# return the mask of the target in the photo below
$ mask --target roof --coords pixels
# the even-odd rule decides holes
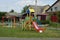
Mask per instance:
[[[51,4],[53,5],[49,7],[46,11],[46,12],[51,8],[57,3],[60,1],[60,0],[58,0],[53,4]]]
[[[51,6],[49,5],[45,5],[43,6],[37,5],[37,7],[42,8],[46,7],[47,6]],[[34,8],[32,7],[36,7],[36,5],[29,5],[29,7]]]
[[[44,9],[50,5],[39,6],[41,5],[38,6],[37,4],[37,8],[35,5],[29,5],[29,8],[33,8],[36,12],[38,14],[42,13],[43,11],[44,13]],[[46,10],[47,10],[47,9],[46,8]],[[39,11],[36,11],[37,10]]]
[[[9,12],[5,15],[8,16],[14,16],[18,17],[22,15],[19,13],[11,13]]]
[[[30,5],[28,6],[34,9],[36,8],[36,6],[34,5]],[[37,9],[41,9],[45,7],[43,6],[38,6],[37,5]]]

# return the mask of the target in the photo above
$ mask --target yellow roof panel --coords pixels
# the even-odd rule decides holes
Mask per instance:
[[[30,9],[29,8],[30,12],[35,12],[35,10],[34,9]]]

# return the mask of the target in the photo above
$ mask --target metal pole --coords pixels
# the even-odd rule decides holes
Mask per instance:
[[[35,0],[35,12],[34,16],[36,17],[37,13],[37,0]]]
[[[12,17],[11,19],[11,29],[12,27]]]
[[[14,18],[14,29],[16,27],[15,23],[16,19],[15,21],[15,15]]]
[[[37,15],[37,0],[35,0],[36,12]]]

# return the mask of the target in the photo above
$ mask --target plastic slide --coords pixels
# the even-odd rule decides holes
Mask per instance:
[[[43,32],[43,29],[38,27],[37,23],[36,22],[32,22],[33,25],[36,30],[41,33]]]

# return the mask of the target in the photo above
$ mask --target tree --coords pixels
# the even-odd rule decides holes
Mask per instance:
[[[13,9],[9,12],[13,13],[15,11]]]
[[[30,6],[25,6],[21,12],[21,13],[25,13],[26,11],[29,7]]]
[[[0,21],[2,17],[2,16],[6,16],[4,15],[8,12],[0,12]]]

